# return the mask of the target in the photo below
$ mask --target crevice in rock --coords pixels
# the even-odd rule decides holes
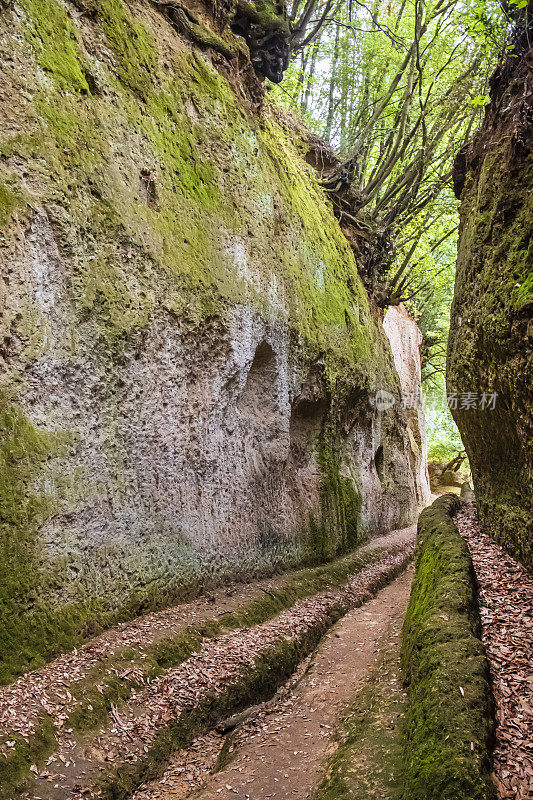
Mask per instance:
[[[321,432],[322,424],[327,408],[327,403],[325,399],[321,399],[313,401],[303,398],[296,401],[293,406],[290,421],[290,449],[292,466],[297,469],[305,468],[311,460],[316,442]]]
[[[155,178],[151,170],[144,168],[140,171],[139,188],[139,193],[142,199],[149,207],[156,208],[158,207],[158,198]]]
[[[278,371],[275,352],[267,342],[263,341],[258,346],[248,373],[244,389],[238,401],[238,407],[241,417],[247,418],[252,421],[254,425],[264,429],[272,424],[278,412]]]
[[[382,482],[384,478],[384,449],[382,444],[377,449],[374,458],[374,463],[380,482]]]

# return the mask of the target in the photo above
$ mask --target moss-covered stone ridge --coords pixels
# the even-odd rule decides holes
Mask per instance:
[[[484,528],[506,549],[529,566],[533,565],[533,394],[531,390],[533,383],[533,240],[531,235],[533,212],[533,79],[529,65],[533,51],[526,46],[526,50],[519,49],[492,77],[491,99],[482,125],[470,147],[462,150],[455,164],[455,189],[461,197],[459,248],[448,354],[448,392],[458,401],[451,400],[452,413],[461,433],[471,466],[478,508]]]
[[[457,496],[449,494],[439,498],[421,514],[419,521],[415,577],[403,631],[402,666],[408,690],[408,707],[406,719],[404,769],[404,797],[413,800],[492,800],[496,795],[490,776],[494,721],[489,666],[480,638],[481,625],[475,587],[475,576],[468,548],[454,525],[452,516],[461,503]]]
[[[416,513],[415,481],[407,447],[407,422],[395,408],[379,413],[370,401],[377,388],[400,394],[390,347],[360,281],[353,256],[310,167],[302,160],[303,143],[276,109],[253,112],[236,63],[208,44],[188,42],[154,3],[117,0],[22,0],[0,14],[0,57],[3,67],[0,107],[0,351],[2,394],[0,417],[2,455],[11,480],[0,482],[1,544],[6,575],[0,607],[2,681],[39,664],[110,623],[200,592],[210,583],[346,553],[368,533],[409,523]],[[190,12],[206,20],[207,10]]]

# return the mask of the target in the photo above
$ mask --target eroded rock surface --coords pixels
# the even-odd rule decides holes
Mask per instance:
[[[390,306],[385,315],[383,326],[391,345],[395,365],[399,378],[407,428],[406,452],[408,452],[412,470],[415,477],[415,488],[417,501],[421,508],[429,503],[430,496],[425,420],[422,398],[422,388],[420,349],[422,341],[422,334],[415,322],[409,316],[404,306]]]
[[[318,562],[351,549],[363,536],[411,523],[423,498],[423,430],[399,408],[400,382],[378,312],[371,308],[353,257],[312,170],[297,151],[303,146],[276,111],[257,113],[224,54],[187,43],[158,7],[97,0],[88,16],[69,4],[46,0],[46,25],[40,3],[25,1],[0,15],[0,55],[5,66],[0,104],[0,255],[3,309],[0,350],[2,377],[1,582],[5,659],[3,679],[76,642],[102,624],[198,591],[205,582],[302,561]],[[377,390],[388,390],[399,402],[382,412],[372,403]]]
[[[531,270],[531,221],[533,217],[533,85],[531,67],[533,52],[524,35],[525,42],[517,42],[517,52],[492,77],[491,99],[484,121],[471,146],[461,151],[455,168],[455,187],[461,197],[459,250],[448,354],[447,380],[452,413],[461,433],[471,466],[477,503],[483,526],[498,542],[529,566],[533,563],[533,449],[531,445],[533,433],[533,319],[533,282]]]

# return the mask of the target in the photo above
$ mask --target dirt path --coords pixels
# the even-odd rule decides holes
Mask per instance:
[[[312,800],[399,800],[405,796],[402,772],[405,754],[405,732],[403,723],[408,707],[408,697],[404,687],[401,664],[401,636],[404,619],[402,613],[392,617],[380,643],[380,657],[369,678],[345,711],[335,737],[335,750],[328,762],[324,777]]]
[[[272,591],[281,588],[288,580],[300,574],[300,569],[271,577],[217,588],[193,601],[139,617],[132,621],[117,626],[92,639],[78,649],[60,656],[45,666],[22,676],[10,685],[0,687],[0,754],[10,750],[4,743],[16,735],[30,738],[35,732],[35,726],[43,712],[52,716],[57,728],[68,726],[69,715],[78,707],[79,702],[72,694],[77,686],[100,669],[105,671],[109,660],[119,656],[123,651],[135,650],[144,658],[144,650],[151,645],[179,634],[187,628],[209,622],[224,614],[237,610]],[[356,551],[361,554],[395,545],[401,545],[413,540],[413,526],[371,540]],[[109,671],[115,677],[114,664]]]
[[[196,651],[177,666],[166,669],[151,680],[129,693],[127,701],[118,712],[114,707],[110,716],[101,728],[86,736],[66,726],[56,730],[56,749],[43,765],[32,767],[33,787],[22,796],[50,800],[70,800],[100,796],[100,781],[106,781],[106,796],[115,796],[115,789],[127,773],[128,793],[133,793],[144,772],[153,772],[154,763],[163,766],[171,753],[162,756],[160,743],[171,737],[189,736],[190,714],[205,715],[218,706],[232,708],[232,697],[239,686],[255,681],[254,696],[267,696],[276,686],[276,669],[262,667],[262,659],[279,658],[279,675],[281,680],[285,661],[305,652],[313,638],[350,610],[367,602],[379,589],[402,571],[413,556],[415,531],[414,527],[387,537],[388,548],[379,547],[374,558],[367,562],[352,556],[340,570],[343,582],[299,600],[267,621],[205,638]],[[325,570],[328,583],[331,568],[327,566],[317,570]],[[345,575],[346,568],[354,570]]]
[[[533,578],[526,568],[510,556],[480,529],[474,506],[470,505],[461,509],[456,517],[457,527],[468,543],[479,586],[479,596],[482,626],[482,638],[490,664],[496,708],[496,740],[493,777],[500,800],[533,800]]]
[[[176,758],[161,780],[135,794],[135,800],[181,800],[202,782],[201,767],[207,771],[229,758],[230,764],[207,777],[203,790],[194,797],[200,800],[262,800],[268,798],[304,800],[311,797],[320,780],[327,757],[334,751],[333,735],[340,716],[353,697],[369,679],[383,648],[391,637],[398,637],[409,596],[413,572],[410,567],[406,572],[365,605],[347,614],[327,634],[312,661],[311,666],[287,697],[268,704],[249,722],[242,726],[234,737],[230,747],[224,746],[222,736],[205,737],[196,749],[197,757]]]

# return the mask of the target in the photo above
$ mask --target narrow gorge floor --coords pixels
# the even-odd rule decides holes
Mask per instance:
[[[402,720],[407,705],[399,664],[402,624],[409,600],[416,529],[412,527],[378,538],[338,562],[247,584],[219,589],[212,596],[140,618],[103,634],[80,648],[0,689],[0,752],[4,753],[3,770],[21,742],[38,743],[43,719],[54,728],[49,752],[32,764],[33,782],[22,795],[16,788],[1,798],[25,797],[29,800],[85,800],[99,797],[138,800],[335,800],[394,800],[401,794]],[[470,548],[479,586],[484,641],[493,677],[498,726],[493,776],[499,800],[532,798],[531,713],[528,695],[531,684],[532,582],[526,571],[480,531],[473,508],[466,505],[455,518]],[[200,725],[162,751],[159,745],[175,726],[188,725],[188,710],[200,711]],[[256,675],[246,696],[224,705],[224,700],[250,674]],[[183,649],[182,633],[193,630],[188,623],[212,624]],[[151,671],[146,667],[160,644],[168,662]],[[101,692],[109,712],[91,717]],[[87,715],[88,727],[73,725],[81,709]],[[222,699],[221,711],[214,717],[210,711]],[[124,692],[114,701],[112,693],[118,685]],[[226,615],[236,613],[236,628]]]
[[[369,680],[386,653],[388,660],[397,655],[401,627],[408,602],[413,571],[409,569],[365,605],[350,612],[329,631],[309,663],[303,665],[291,686],[270,702],[261,707],[232,734],[213,733],[199,740],[185,753],[179,754],[161,779],[137,792],[134,800],[183,800],[196,789],[202,789],[193,796],[199,800],[261,800],[269,798],[304,800],[313,796],[324,775],[328,760],[338,748],[336,733],[341,718],[360,690],[369,685]],[[372,783],[365,787],[365,797],[387,798],[386,765],[379,763],[376,775],[368,762],[372,754],[360,754],[358,776],[357,761],[352,761],[350,781]],[[399,682],[387,668],[387,694],[402,695]],[[386,726],[394,727],[398,713],[390,708]]]
[[[456,516],[456,525],[468,544],[477,578],[482,628],[482,639],[490,664],[496,714],[496,739],[494,751],[493,780],[496,786],[498,800],[533,800],[533,577],[524,566],[509,555],[481,529],[474,504],[465,504]]]
[[[340,561],[227,591],[237,594],[206,605],[205,600],[160,612],[124,625],[0,689],[2,751],[4,755],[2,779],[13,781],[13,797],[57,799],[98,797],[103,795],[142,798],[164,788],[165,794],[154,797],[185,797],[202,784],[188,767],[180,770],[177,753],[169,768],[170,752],[157,762],[167,772],[151,787],[139,788],[153,771],[153,758],[161,740],[175,724],[187,726],[189,709],[212,712],[212,704],[223,703],[252,675],[245,705],[272,697],[252,724],[266,741],[257,741],[257,731],[249,736],[258,765],[264,764],[264,751],[275,743],[270,731],[283,729],[277,748],[291,758],[284,772],[294,781],[282,791],[305,798],[319,778],[321,763],[329,753],[331,734],[339,714],[368,675],[379,653],[381,637],[393,618],[401,619],[408,600],[410,577],[398,578],[412,559],[416,528],[412,527],[376,539]],[[205,797],[235,796],[235,791],[218,782],[230,754],[233,739],[213,733],[183,745],[187,762],[201,752],[203,778],[218,770],[214,785],[207,783]],[[194,622],[211,618],[219,621],[213,630],[207,629],[183,650],[182,629],[195,609]],[[17,788],[18,773],[10,778],[9,769],[22,769],[19,753],[24,754],[34,782],[22,796]],[[283,796],[275,790],[279,775],[266,773],[258,797]],[[165,645],[166,669],[161,661],[156,671],[147,668],[161,640]],[[239,612],[237,629],[228,620],[228,604]],[[325,632],[325,637],[310,667],[308,655]],[[167,788],[168,777],[180,774],[179,788]],[[121,783],[124,769],[131,778],[126,789]],[[257,614],[258,602],[263,622],[248,613]],[[235,735],[235,741],[246,732],[245,726]],[[252,758],[243,747],[244,762]],[[279,596],[282,586],[292,591]]]

